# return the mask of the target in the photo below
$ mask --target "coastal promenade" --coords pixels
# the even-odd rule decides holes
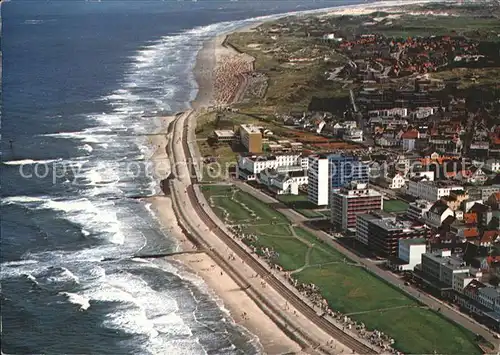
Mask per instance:
[[[189,121],[194,113],[188,112],[176,118],[169,148],[175,179],[171,182],[172,197],[179,216],[179,220],[187,224],[193,235],[197,235],[203,245],[215,255],[214,259],[223,264],[235,275],[242,274],[239,278],[244,279],[246,291],[254,293],[253,299],[261,302],[260,306],[273,311],[275,323],[279,324],[292,334],[307,352],[331,353],[335,354],[353,351],[362,354],[377,352],[361,341],[347,334],[324,318],[292,291],[256,258],[235,241],[231,236],[227,234],[223,227],[219,227],[205,210],[206,203],[198,200],[198,196],[191,180],[194,175],[189,162],[190,158],[188,138]],[[335,344],[330,348],[332,339],[338,339],[342,344]]]

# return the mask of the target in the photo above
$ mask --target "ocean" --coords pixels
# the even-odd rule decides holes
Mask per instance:
[[[262,352],[258,340],[246,330],[234,323],[220,301],[199,278],[180,265],[163,260],[133,259],[134,254],[176,251],[179,245],[160,226],[146,204],[131,197],[154,195],[160,191],[146,169],[151,153],[145,135],[159,129],[157,116],[171,114],[187,108],[198,92],[192,71],[198,51],[207,38],[252,22],[250,18],[287,12],[352,4],[357,1],[196,1],[61,1],[12,0],[2,4],[3,98],[1,124],[1,285],[2,351],[9,354],[253,354]]]

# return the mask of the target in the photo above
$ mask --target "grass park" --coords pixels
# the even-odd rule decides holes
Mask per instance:
[[[383,210],[390,213],[402,213],[406,212],[409,206],[410,205],[406,202],[399,200],[384,200],[383,205]]]
[[[474,334],[462,328],[422,305],[352,261],[332,246],[320,240],[307,230],[294,225],[281,213],[247,193],[231,185],[202,185],[201,189],[217,216],[228,226],[239,225],[245,234],[251,234],[258,237],[246,244],[258,247],[272,248],[277,254],[275,261],[301,283],[314,283],[333,310],[341,312],[356,320],[364,323],[368,329],[378,329],[396,339],[395,348],[406,353],[478,354],[482,353],[474,340]]]
[[[318,209],[318,207],[312,203],[308,201],[307,195],[303,194],[297,195],[281,195],[277,196],[277,199],[282,202],[290,208],[293,209],[307,218],[325,218],[325,211],[328,218],[330,214],[329,210],[322,209]]]

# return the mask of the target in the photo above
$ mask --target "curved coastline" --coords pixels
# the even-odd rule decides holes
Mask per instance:
[[[207,253],[191,254],[185,253],[167,259],[181,264],[203,280],[221,303],[222,308],[227,310],[233,321],[251,334],[252,342],[258,342],[257,346],[262,352],[270,354],[287,353],[301,353],[301,347],[282,330],[272,320],[252,299],[241,287],[241,283],[235,275],[231,275],[231,271],[218,263]],[[174,193],[172,187],[165,197],[159,195],[147,199],[164,230],[178,242],[178,251],[187,251],[196,249],[200,247],[194,243],[186,224],[179,212],[175,199],[168,195]],[[216,64],[215,49],[221,37],[217,36],[205,42],[202,49],[197,53],[197,59],[194,72],[198,85],[198,92],[195,100],[190,103],[194,109],[199,109],[209,106],[213,98],[213,88],[212,73]],[[178,139],[172,130],[173,122],[177,118],[188,113],[173,116],[161,117],[161,131],[150,137],[151,144],[157,148],[152,159],[158,185],[162,185],[162,180],[177,168],[170,165],[169,148]]]

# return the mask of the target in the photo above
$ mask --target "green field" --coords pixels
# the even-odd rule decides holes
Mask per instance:
[[[317,206],[312,203],[308,201],[307,195],[303,194],[297,195],[281,195],[277,196],[277,199],[287,205],[288,207],[293,209],[307,218],[323,218],[326,216],[322,212],[324,211],[319,210]]]
[[[381,309],[404,306],[413,306],[417,304],[416,302],[363,269],[362,267],[344,263],[338,263],[308,268],[296,275],[301,282],[308,283],[312,282],[321,288],[323,295],[334,309],[344,313],[360,312]]]
[[[420,308],[404,308],[378,312],[377,311],[358,315],[355,318],[380,330],[387,334],[391,334],[396,341],[395,346],[404,353],[410,353],[431,354],[435,353],[456,354],[476,354],[481,353],[475,343],[473,333],[451,322],[433,311]]]
[[[257,248],[257,253],[262,254],[262,247],[274,250],[277,254],[272,261],[282,266],[284,270],[290,271],[299,282],[316,284],[332,309],[347,314],[352,318],[365,324],[368,329],[378,329],[396,339],[396,348],[407,353],[429,353],[456,354],[481,354],[474,341],[474,335],[419,304],[396,288],[373,275],[331,246],[318,239],[309,231],[293,225],[279,212],[250,195],[236,188],[229,186],[203,185],[201,189],[217,215],[228,224],[238,224],[246,235],[252,235],[256,238],[243,239],[245,243]]]
[[[387,212],[401,213],[406,212],[409,206],[409,204],[403,201],[399,200],[384,200],[383,205],[383,210]]]

